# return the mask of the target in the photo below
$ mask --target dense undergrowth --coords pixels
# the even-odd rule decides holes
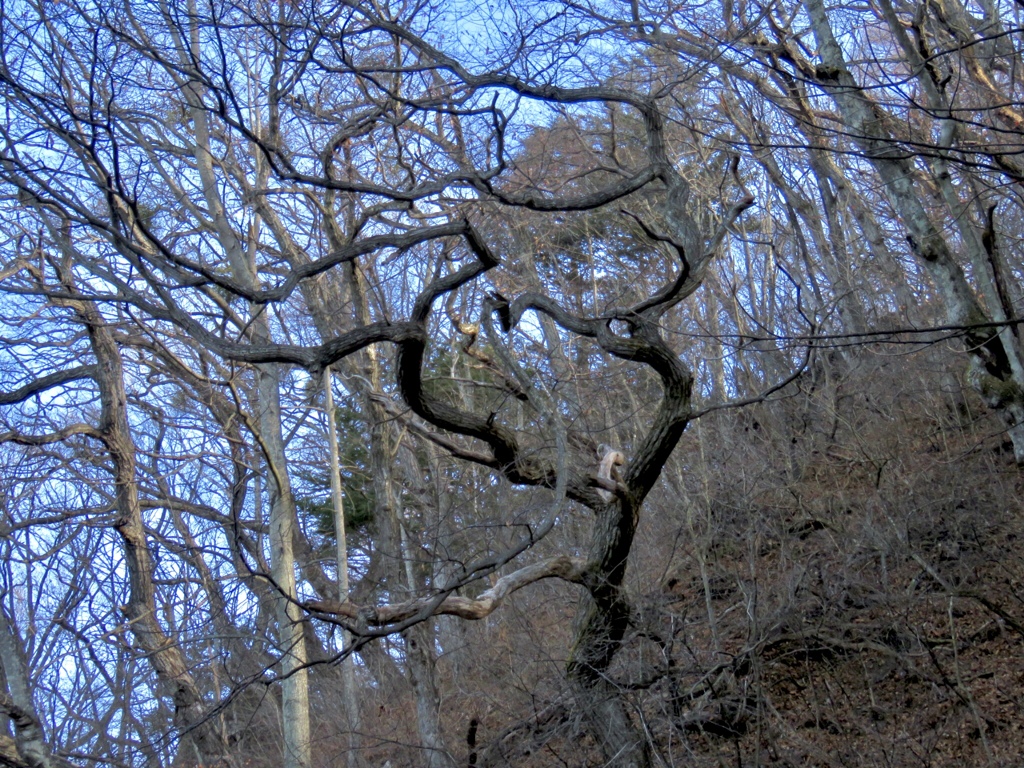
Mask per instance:
[[[713,413],[691,426],[646,511],[631,563],[630,582],[635,611],[632,634],[612,671],[662,763],[671,766],[916,766],[1009,765],[1019,756],[1024,684],[1019,662],[1024,634],[1021,478],[996,419],[948,371],[957,364],[950,352],[935,348],[912,353],[890,346],[820,362],[788,392],[768,404]],[[560,679],[570,633],[565,620],[577,600],[570,588],[544,583],[521,594],[489,621],[457,627],[439,662],[443,713],[451,744],[465,744],[465,765],[600,766],[600,754],[586,736]],[[394,765],[416,765],[419,758],[396,729],[394,742],[376,744],[375,756]],[[378,706],[381,718],[413,716],[398,697]],[[459,690],[451,681],[470,679],[479,685]]]

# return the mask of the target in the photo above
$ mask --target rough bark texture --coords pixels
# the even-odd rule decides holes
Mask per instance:
[[[33,768],[56,768],[58,761],[53,757],[33,702],[25,662],[21,639],[16,634],[15,625],[9,621],[5,610],[0,609],[0,661],[10,694],[0,694],[0,710],[7,714],[14,726],[16,748],[13,757]]]
[[[574,316],[546,295],[524,294],[511,303],[496,295],[484,309],[484,324],[489,326],[491,312],[500,316],[504,330],[509,331],[529,309],[547,316],[567,331],[592,338],[610,355],[649,366],[662,379],[663,399],[651,426],[622,475],[621,484],[573,470],[565,478],[568,496],[590,506],[596,514],[589,555],[581,573],[588,592],[581,610],[567,671],[581,707],[609,766],[646,766],[651,763],[647,739],[632,721],[623,699],[607,672],[627,630],[631,607],[622,587],[641,507],[684,430],[690,413],[691,373],[659,335],[657,319],[697,288],[724,232],[703,237],[683,206],[689,193],[684,182],[664,163],[664,174],[670,186],[668,220],[674,231],[668,236],[648,231],[651,236],[671,244],[681,260],[678,276],[648,300],[603,319]],[[424,324],[423,339],[409,339],[400,344],[397,365],[399,385],[405,400],[418,415],[435,426],[484,441],[492,455],[479,457],[480,463],[499,469],[511,482],[553,487],[560,472],[523,452],[513,431],[491,419],[459,410],[431,396],[422,386],[427,321],[433,300],[496,263],[483,247],[477,249],[479,260],[427,286],[414,306],[412,321]],[[645,115],[654,159],[663,161],[660,115],[653,111]],[[728,213],[729,224],[754,202],[748,193]],[[611,317],[619,318],[627,327],[624,336],[611,331]],[[612,491],[615,498],[609,502],[603,494]]]
[[[199,689],[189,670],[189,665],[181,651],[166,634],[157,619],[156,595],[153,579],[153,564],[145,532],[136,473],[136,449],[132,439],[127,412],[122,360],[116,343],[105,321],[93,305],[84,301],[68,302],[87,330],[92,349],[97,361],[95,379],[99,389],[101,404],[99,432],[113,463],[116,519],[114,526],[122,541],[129,578],[129,600],[123,610],[127,621],[138,643],[145,651],[173,704],[175,725],[185,745],[190,745],[202,761],[210,764],[231,763],[227,748],[210,719]],[[73,290],[73,286],[67,281],[66,287]]]
[[[1001,410],[1005,415],[1018,463],[1024,463],[1024,389],[1018,357],[1009,329],[1000,332],[999,326],[984,326],[995,319],[983,309],[945,237],[922,204],[920,190],[916,187],[914,163],[886,127],[884,113],[856,82],[848,67],[842,50],[835,38],[822,0],[805,0],[822,63],[814,72],[815,78],[836,102],[845,123],[885,184],[886,192],[906,231],[909,244],[935,284],[946,307],[950,324],[968,327],[964,342],[972,357],[971,381],[990,406]],[[947,203],[957,207],[957,196],[950,190],[948,177],[937,180]],[[969,249],[973,233],[968,229],[964,240]],[[984,269],[980,277],[984,283]]]

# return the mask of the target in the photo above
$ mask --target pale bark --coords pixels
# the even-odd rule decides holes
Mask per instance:
[[[349,601],[348,556],[344,504],[331,371],[329,367],[324,370],[323,383],[328,431],[332,501],[335,529],[338,578],[338,599],[341,604]],[[361,765],[359,756],[360,742],[359,733],[361,728],[357,690],[352,652],[341,659],[342,687],[342,697],[349,728],[346,762],[350,768]],[[351,649],[353,637],[347,629],[342,629],[343,646],[347,649]]]
[[[971,358],[971,378],[973,384],[991,406],[999,410],[1006,419],[1018,463],[1024,463],[1024,389],[1014,370],[1020,366],[1012,343],[1007,348],[997,326],[984,327],[995,319],[983,310],[949,244],[926,210],[916,187],[913,163],[887,129],[884,114],[857,83],[849,70],[842,50],[835,38],[822,0],[804,0],[823,63],[815,71],[817,80],[836,102],[844,121],[854,135],[856,141],[885,184],[886,193],[906,230],[911,247],[939,291],[950,323],[967,327],[965,339]],[[954,192],[946,185],[946,203],[956,204]],[[968,234],[967,243],[975,239]]]
[[[294,549],[297,521],[294,499],[289,479],[281,430],[279,375],[277,366],[262,366],[257,376],[261,441],[266,452],[271,498],[270,526],[271,568],[272,577],[280,594],[278,601],[278,643],[281,656],[282,690],[282,724],[284,735],[284,764],[286,768],[310,768],[311,751],[307,662],[308,654],[303,624],[304,614],[296,602],[297,596]]]
[[[518,569],[496,580],[492,587],[475,598],[453,595],[441,595],[417,598],[404,602],[379,606],[360,605],[350,602],[342,603],[324,600],[310,601],[303,605],[313,612],[341,617],[351,620],[364,619],[370,626],[383,626],[402,623],[412,618],[448,615],[468,620],[481,620],[496,611],[510,595],[523,588],[544,579],[553,578],[573,583],[584,583],[586,559],[566,556],[555,556]]]
[[[0,662],[7,685],[8,694],[0,694],[0,708],[10,719],[14,726],[15,740],[19,755],[30,768],[54,768],[59,763],[53,757],[35,707],[30,688],[24,655],[24,647],[15,625],[8,618],[5,609],[0,605]]]
[[[304,616],[297,604],[294,544],[297,528],[297,515],[290,480],[281,426],[279,365],[271,362],[256,366],[256,387],[258,418],[257,435],[269,471],[271,576],[279,593],[277,601],[278,642],[281,659],[282,718],[284,762],[285,768],[309,768],[312,762],[311,753],[308,678],[308,652],[303,625]],[[190,82],[182,89],[194,124],[195,138],[194,157],[211,226],[228,259],[232,278],[252,296],[259,288],[254,247],[244,247],[228,217],[218,191],[207,110],[202,102],[201,84]],[[253,316],[251,335],[256,343],[270,344],[272,339],[264,308],[256,304],[250,308]],[[197,28],[192,24],[188,46],[195,58],[200,56]],[[178,41],[179,53],[186,62],[184,42]],[[266,169],[261,168],[260,175],[265,182]]]
[[[958,138],[960,125],[947,96],[935,78],[935,70],[929,67],[899,21],[890,0],[880,0],[880,7],[892,34],[897,39],[923,90],[927,105],[937,116],[940,129],[939,142],[929,160],[933,180],[949,213],[950,218],[960,235],[961,246],[970,262],[974,279],[980,290],[986,310],[993,321],[1004,324],[995,329],[1006,357],[1003,371],[986,371],[1004,382],[1017,385],[1017,398],[1006,398],[1003,394],[993,400],[995,405],[1010,411],[1016,423],[1010,422],[1010,433],[1014,443],[1017,462],[1024,462],[1024,365],[1016,326],[1005,322],[1012,318],[1012,308],[1000,288],[1001,278],[994,231],[985,232],[985,225],[975,220],[972,210],[954,179],[950,165],[950,154]],[[952,28],[967,29],[965,9],[954,0],[943,3],[952,11],[947,19],[958,19]],[[967,68],[974,73],[979,67],[978,58],[969,43],[960,52],[966,60],[974,64]],[[975,378],[986,397],[993,404],[991,393],[986,393],[981,371],[976,369]],[[967,197],[976,200],[981,208],[980,191],[968,184]],[[963,43],[974,37],[971,33],[959,41]],[[996,387],[1003,392],[1006,387]]]
[[[440,702],[435,673],[436,659],[433,652],[434,632],[433,622],[429,620],[419,623],[405,632],[407,666],[414,694],[417,726],[424,754],[423,763],[429,768],[455,768],[454,758],[446,749],[440,726]]]

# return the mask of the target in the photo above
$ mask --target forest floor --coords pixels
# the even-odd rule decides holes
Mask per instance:
[[[656,610],[674,620],[674,695],[683,699],[672,711],[673,695],[636,697],[652,724],[660,724],[655,740],[668,765],[806,766],[1020,766],[1024,760],[1024,514],[1024,470],[1016,466],[997,425],[978,403],[948,400],[927,376],[906,377],[879,365],[840,380],[820,396],[811,416],[766,408],[730,422],[712,437],[720,453],[747,440],[734,459],[752,470],[719,470],[703,483],[702,527],[689,523],[698,536],[673,564],[674,583]]]

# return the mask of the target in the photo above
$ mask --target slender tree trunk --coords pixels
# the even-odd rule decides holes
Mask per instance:
[[[325,405],[327,416],[332,498],[336,539],[336,554],[338,574],[338,600],[343,603],[349,601],[348,557],[343,495],[331,371],[329,367],[324,372]],[[353,660],[353,656],[349,654],[341,662],[343,705],[345,709],[349,729],[346,762],[349,768],[356,768],[361,765],[359,732],[361,727]],[[346,629],[342,634],[343,643],[346,648],[351,648],[352,636]]]
[[[818,80],[836,102],[845,123],[853,132],[859,145],[885,184],[886,192],[906,231],[912,250],[934,282],[945,305],[950,324],[970,326],[964,336],[971,359],[970,380],[989,405],[1001,413],[1006,422],[1018,463],[1024,464],[1024,381],[1021,377],[1019,358],[1010,333],[985,325],[995,319],[984,311],[944,235],[929,215],[914,182],[914,165],[887,130],[883,113],[856,82],[847,66],[842,49],[834,37],[823,0],[804,0],[811,26],[819,48],[822,64],[817,71]],[[946,203],[958,204],[952,191],[946,187]],[[948,145],[950,139],[944,135],[939,145]],[[969,236],[964,240],[968,249],[973,238]]]
[[[388,430],[389,421],[379,405],[369,402],[368,406],[373,414],[374,424],[371,430],[371,463],[377,507],[376,516],[380,538],[379,545],[386,547],[391,554],[388,583],[391,590],[403,584],[412,598],[418,591],[418,584],[413,569],[394,491],[392,464],[393,459]],[[406,665],[415,701],[417,730],[424,753],[424,764],[430,768],[454,768],[454,762],[445,747],[441,733],[439,717],[439,699],[434,675],[433,638],[432,625],[427,621],[408,630],[404,635],[406,643]],[[376,358],[370,363],[378,370]]]
[[[297,590],[295,569],[294,540],[298,530],[296,509],[290,481],[281,424],[280,389],[280,367],[275,364],[255,365],[258,408],[258,435],[269,471],[271,575],[279,593],[277,600],[278,640],[281,655],[282,716],[284,768],[307,768],[311,765],[308,675],[306,669],[308,654],[303,626],[303,614],[296,602]],[[214,171],[207,112],[201,102],[198,85],[191,84],[185,89],[195,127],[196,145],[194,155],[210,217],[218,238],[228,258],[233,278],[254,293],[259,287],[253,246],[245,247],[232,226],[219,195]],[[269,343],[272,338],[264,307],[253,306],[251,333],[256,342]]]
[[[123,611],[136,641],[145,652],[173,703],[173,723],[183,738],[178,750],[194,750],[203,762],[234,764],[220,731],[211,719],[199,688],[190,671],[190,666],[180,649],[164,631],[157,618],[156,590],[153,579],[154,566],[145,530],[136,475],[136,449],[131,435],[122,361],[119,349],[104,319],[92,304],[86,301],[64,300],[87,328],[92,350],[97,360],[95,378],[100,394],[101,408],[99,433],[113,464],[116,519],[113,526],[121,538],[129,580],[129,600]],[[68,292],[75,292],[75,287],[68,273],[62,269],[61,279]],[[70,244],[62,240],[63,247],[70,252]]]
[[[308,768],[311,764],[310,728],[307,661],[308,655],[303,624],[304,614],[296,602],[297,594],[294,551],[297,517],[288,473],[281,428],[279,371],[276,365],[259,366],[257,374],[260,431],[270,473],[271,512],[270,518],[271,573],[278,590],[278,641],[281,657],[282,691],[282,724],[284,736],[284,768]]]

